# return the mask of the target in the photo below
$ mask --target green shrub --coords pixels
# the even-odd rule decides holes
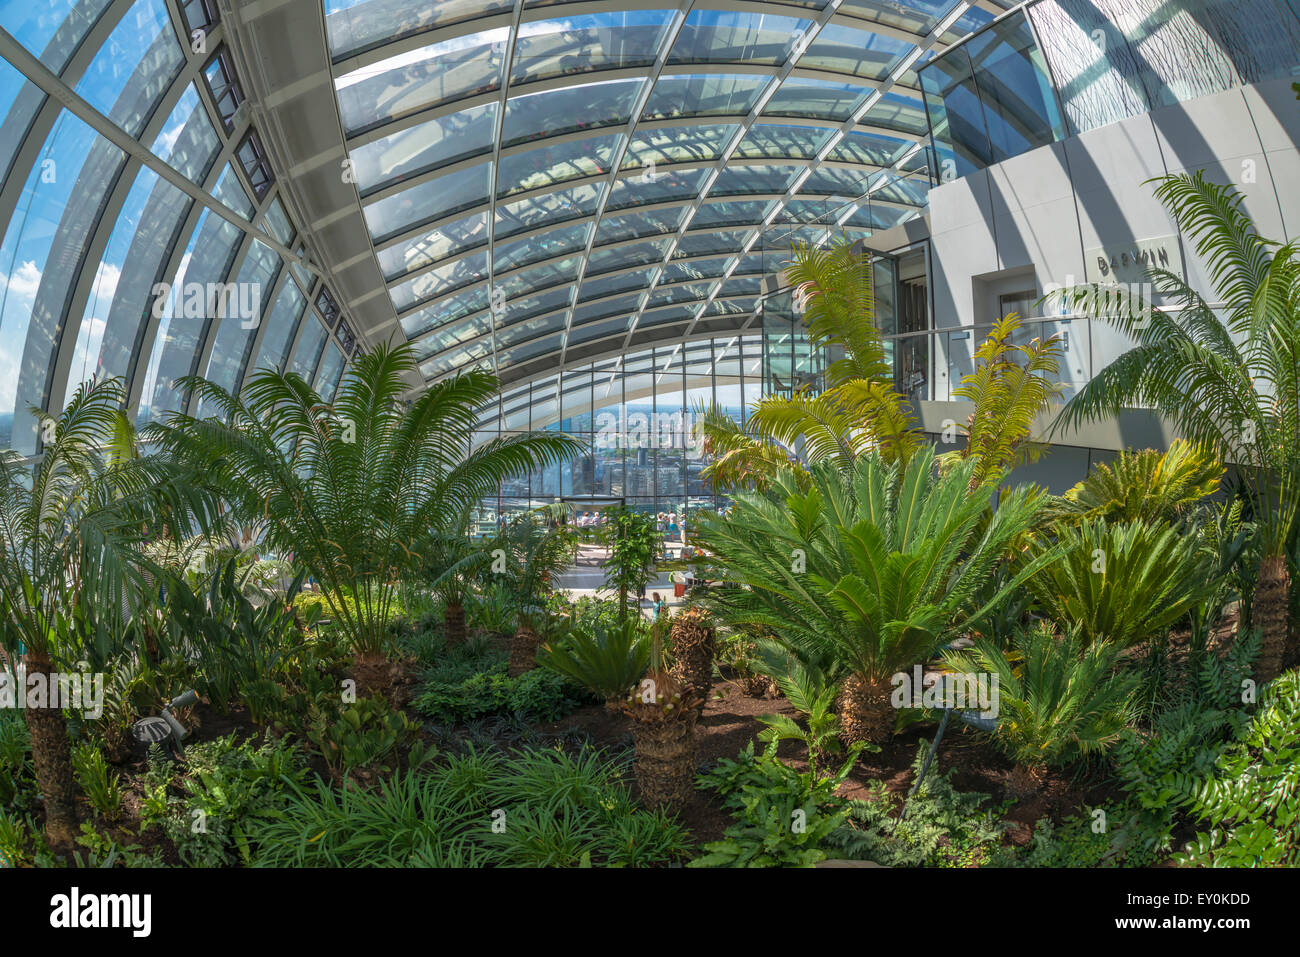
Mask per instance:
[[[174,765],[153,751],[147,783],[152,790],[142,812],[142,826],[161,825],[176,845],[183,864],[199,867],[227,866],[251,860],[250,830],[256,823],[277,817],[288,799],[291,790],[307,778],[296,748],[280,740],[256,747],[250,742],[237,743],[233,735],[188,746],[184,765]]]
[[[72,759],[77,782],[95,810],[105,818],[114,818],[120,813],[123,795],[119,775],[110,770],[102,750],[95,743],[84,743],[73,748]]]
[[[410,747],[412,763],[419,763],[426,755],[418,740],[419,726],[397,711],[382,697],[363,698],[343,708],[333,720],[321,714],[306,731],[307,737],[321,753],[330,769],[340,775],[359,769],[366,769],[385,774],[392,769],[403,747]]]
[[[523,750],[509,755],[469,753],[388,779],[372,790],[332,789],[320,780],[314,789],[295,786],[293,799],[280,815],[258,822],[254,840],[258,848],[257,866],[439,866],[657,866],[682,858],[687,841],[685,832],[666,814],[637,809],[621,783],[623,767],[590,750],[573,757],[554,750]]]
[[[507,714],[522,714],[534,720],[549,721],[562,717],[590,699],[584,690],[560,676],[544,669],[535,669],[515,678],[508,677],[506,656],[499,652],[470,647],[453,651],[426,673],[419,693],[414,700],[415,709],[436,724],[457,724],[492,715]]]
[[[835,775],[820,777],[811,772],[801,773],[776,758],[777,741],[771,741],[762,755],[755,756],[752,741],[737,759],[723,759],[715,769],[699,777],[697,787],[715,789],[738,822],[727,829],[723,840],[709,843],[703,848],[704,854],[688,863],[690,867],[742,867],[811,866],[827,858],[830,839],[849,817],[849,803],[835,793],[854,765],[862,748],[861,743],[852,747],[847,759]]]
[[[33,768],[30,755],[31,748],[29,732],[22,712],[16,709],[0,708],[0,808],[13,809],[30,806],[37,798]]]

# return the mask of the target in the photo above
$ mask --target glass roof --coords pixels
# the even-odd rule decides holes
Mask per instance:
[[[123,376],[133,417],[143,422],[189,405],[174,380],[195,373],[238,389],[256,368],[292,369],[329,395],[359,346],[399,332],[414,343],[426,380],[481,364],[513,382],[641,348],[749,327],[766,277],[780,267],[795,239],[869,235],[922,213],[930,184],[926,118],[915,70],[941,48],[993,17],[965,0],[755,0],[717,5],[649,0],[635,8],[554,0],[292,0],[322,9],[337,115],[318,118],[347,149],[347,208],[332,211],[364,222],[363,263],[384,287],[340,294],[332,272],[358,263],[323,263],[325,226],[300,222],[312,191],[288,191],[278,178],[329,158],[297,155],[282,127],[257,128],[277,107],[239,71],[240,52],[224,42],[253,23],[219,24],[224,5],[208,0],[0,0],[0,444],[28,454],[38,446],[29,407],[56,402],[93,374]],[[246,291],[229,304],[225,288]]]
[[[418,342],[426,376],[441,376],[473,364],[507,370],[565,362],[569,345],[599,340],[615,349],[642,329],[664,327],[664,336],[685,334],[701,316],[733,317],[738,330],[750,321],[762,274],[780,266],[776,245],[845,228],[863,236],[921,213],[928,189],[925,113],[913,67],[993,14],[954,0],[782,0],[723,11],[704,4],[602,12],[562,2],[419,3],[414,0],[323,0],[339,107],[368,228],[403,331]]]

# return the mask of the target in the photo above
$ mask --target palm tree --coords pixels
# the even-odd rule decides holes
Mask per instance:
[[[466,451],[479,409],[497,392],[497,379],[476,369],[437,383],[407,404],[407,374],[417,370],[411,347],[383,345],[358,357],[329,404],[297,374],[258,370],[239,396],[203,378],[186,378],[180,384],[221,415],[202,419],[178,412],[148,430],[148,440],[204,472],[240,515],[263,520],[267,544],[289,554],[320,583],[340,627],[358,656],[358,682],[381,691],[386,663],[382,652],[399,578],[419,572],[422,547],[507,478],[560,461],[578,447],[570,437],[553,433],[503,436]]]
[[[1281,244],[1261,237],[1242,208],[1243,196],[1233,186],[1208,183],[1201,172],[1160,177],[1155,192],[1206,264],[1219,304],[1214,306],[1169,270],[1149,266],[1145,272],[1153,289],[1170,300],[1173,307],[1156,310],[1145,296],[1093,283],[1057,292],[1064,302],[1122,330],[1138,345],[1112,362],[1067,404],[1054,428],[1067,427],[1116,415],[1121,409],[1147,405],[1174,422],[1187,440],[1210,447],[1222,461],[1236,464],[1254,500],[1263,556],[1251,608],[1254,625],[1262,630],[1263,642],[1257,669],[1262,681],[1278,675],[1286,644],[1290,581],[1286,557],[1300,503],[1300,257],[1295,243]]]
[[[716,409],[706,411],[701,426],[706,448],[719,456],[705,471],[717,486],[739,481],[745,487],[761,487],[764,477],[790,458],[806,464],[829,460],[846,469],[866,453],[875,450],[889,462],[907,460],[924,442],[905,398],[894,390],[892,373],[881,334],[874,322],[874,296],[870,258],[855,251],[846,236],[820,248],[803,242],[794,248],[792,262],[785,272],[797,302],[802,305],[811,345],[834,356],[824,372],[825,388],[816,395],[801,390],[788,397],[768,395],[756,402],[743,428]]]
[[[712,600],[721,618],[738,627],[772,635],[804,661],[836,659],[848,673],[842,688],[842,726],[848,740],[884,741],[892,729],[889,679],[897,672],[927,659],[954,637],[983,620],[1054,554],[1039,557],[994,584],[994,570],[1039,513],[1045,497],[1035,489],[1020,488],[1006,494],[990,515],[988,501],[999,474],[972,493],[969,480],[977,463],[964,461],[937,475],[933,449],[927,446],[905,465],[868,454],[849,473],[828,462],[811,467],[806,491],[789,471],[775,477],[769,493],[739,492],[727,517],[703,515],[697,537],[714,557],[724,581],[745,587],[718,590]]]
[[[454,521],[430,534],[423,546],[425,572],[434,593],[443,603],[444,637],[447,647],[463,645],[468,635],[465,601],[470,588],[472,576],[492,561],[490,551],[483,548],[483,543],[472,540],[470,536],[470,515],[467,509]]]
[[[138,455],[133,427],[122,410],[126,397],[120,378],[84,382],[57,419],[33,407],[43,441],[42,453],[31,463],[10,450],[0,452],[0,638],[10,658],[22,656],[29,679],[71,667],[82,655],[94,621],[120,618],[133,613],[151,578],[145,547],[163,536],[177,535],[195,523],[207,526],[215,514],[215,501],[200,494],[189,475],[160,457]],[[55,701],[25,710],[37,779],[44,799],[46,836],[57,853],[69,853],[78,832],[73,773],[64,713]]]

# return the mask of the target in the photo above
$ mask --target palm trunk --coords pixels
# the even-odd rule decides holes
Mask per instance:
[[[465,609],[463,605],[457,602],[448,602],[444,608],[444,632],[447,646],[452,647],[464,644],[467,638],[467,626]]]
[[[633,734],[635,754],[633,768],[642,799],[647,805],[679,808],[688,802],[693,793],[697,769],[697,744],[694,732],[697,715],[696,708],[681,708],[673,720],[634,721]]]
[[[683,685],[690,696],[699,699],[699,707],[701,711],[710,694],[713,681],[716,639],[714,629],[705,614],[699,608],[691,608],[674,620],[672,625],[671,640],[676,662],[673,669],[674,677]]]
[[[841,693],[841,738],[846,746],[862,741],[878,745],[884,744],[891,737],[895,722],[895,712],[891,702],[891,686],[888,680],[872,681],[852,673],[844,682]]]
[[[508,674],[511,677],[517,677],[536,667],[536,657],[540,639],[537,633],[530,626],[520,625],[511,640]]]
[[[45,805],[45,833],[52,850],[59,855],[71,855],[79,830],[74,779],[65,715],[60,707],[40,708],[27,708],[24,713],[30,734],[35,774]],[[37,675],[44,676],[47,688],[53,689],[57,683],[50,678],[52,664],[47,654],[29,651],[25,657],[28,680]]]
[[[1267,556],[1261,564],[1258,581],[1252,598],[1251,609],[1252,625],[1261,631],[1261,647],[1255,670],[1257,678],[1261,683],[1270,681],[1281,673],[1283,658],[1286,650],[1290,579],[1284,556]]]
[[[622,710],[632,718],[635,755],[633,768],[642,801],[649,806],[682,808],[691,798],[698,769],[698,749],[695,731],[700,703],[671,673],[652,671],[646,676],[654,690],[653,700],[643,700],[640,692],[635,692]]]

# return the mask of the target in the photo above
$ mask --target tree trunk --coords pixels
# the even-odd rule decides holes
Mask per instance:
[[[358,698],[379,696],[388,698],[393,685],[393,665],[386,656],[378,652],[366,652],[354,655],[354,675],[357,686]]]
[[[691,696],[699,699],[701,712],[709,696],[713,683],[716,639],[714,628],[706,615],[699,608],[690,608],[672,622],[671,641],[675,659],[673,674]]]
[[[79,830],[73,769],[65,715],[60,707],[27,708],[24,713],[30,734],[35,774],[45,807],[45,834],[52,849],[57,855],[66,856],[73,852]],[[48,655],[29,651],[25,657],[28,680],[37,675],[45,675],[47,690],[56,687],[58,682],[50,680],[52,666]],[[22,694],[26,689],[16,689]]]
[[[464,644],[467,638],[467,626],[465,609],[462,604],[448,602],[444,608],[444,632],[447,647],[452,647]]]
[[[511,640],[508,670],[509,677],[517,677],[536,667],[536,657],[540,639],[537,633],[531,627],[520,625]]]
[[[891,686],[888,680],[871,682],[856,674],[851,674],[845,679],[841,692],[840,706],[841,712],[841,739],[847,747],[862,740],[877,745],[884,744],[892,735],[895,723],[895,711],[891,703]]]
[[[693,707],[679,709],[673,720],[633,721],[633,732],[635,755],[633,768],[642,799],[647,805],[679,808],[688,802],[693,793],[697,769],[697,745],[694,731],[697,713]]]
[[[1290,581],[1285,556],[1268,556],[1261,564],[1258,581],[1252,598],[1251,611],[1252,626],[1261,630],[1261,647],[1255,670],[1257,679],[1261,684],[1270,681],[1281,673],[1286,644]]]

